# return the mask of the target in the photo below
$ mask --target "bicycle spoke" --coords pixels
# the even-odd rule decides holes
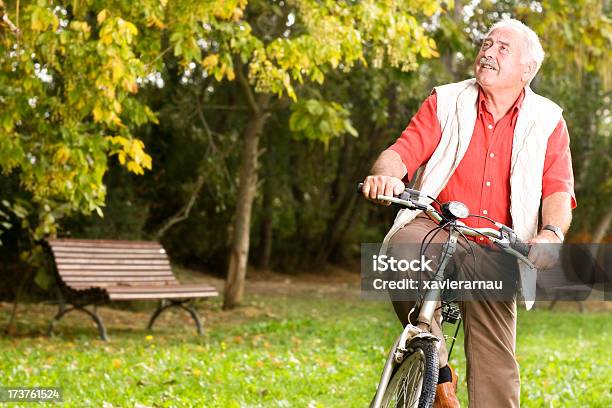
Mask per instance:
[[[412,393],[406,398],[407,402],[407,406],[412,408],[416,403],[415,399],[418,398],[419,394],[420,394],[417,389],[415,389],[416,384],[419,380],[419,373],[420,361],[410,367],[410,371],[407,377],[409,384],[408,388]]]
[[[395,381],[389,385],[392,390],[389,394],[389,398],[384,407],[391,408],[417,408],[421,391],[425,364],[425,357],[423,353],[420,349],[416,349],[414,353],[410,354],[402,364],[394,377]]]

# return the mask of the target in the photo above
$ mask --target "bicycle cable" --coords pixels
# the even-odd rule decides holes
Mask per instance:
[[[447,358],[448,362],[450,362],[450,360],[455,342],[457,338],[458,332],[462,322],[462,319],[459,319],[455,332],[454,336],[453,337],[453,341],[449,350]]]
[[[435,228],[431,230],[426,234],[421,243],[419,250],[419,257],[425,256],[425,252],[429,246],[435,238],[439,232],[443,230],[450,222],[450,221],[442,225],[439,225]],[[420,302],[420,292],[421,272],[422,272],[420,268],[417,272],[417,298]],[[428,241],[423,249],[423,245],[431,233],[435,233]]]
[[[442,203],[435,198],[431,196],[427,195],[426,197],[430,199],[436,203],[441,207],[442,205]]]
[[[477,214],[469,214],[467,218],[473,217],[478,218],[485,219],[489,221],[494,224],[497,222],[489,217]]]
[[[476,267],[476,262],[475,255],[472,244],[471,240],[468,239],[462,231],[458,230],[458,231],[462,238],[463,237],[469,249],[468,251],[465,251],[472,256],[473,262],[473,268],[475,271]]]

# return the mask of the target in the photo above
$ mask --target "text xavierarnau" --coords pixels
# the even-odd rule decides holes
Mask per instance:
[[[422,289],[427,290],[431,289],[442,290],[502,290],[503,286],[503,281],[464,281],[450,280],[438,281],[434,280],[430,281],[421,281],[422,285]],[[401,290],[408,289],[417,290],[419,281],[411,279],[387,280],[381,278],[377,278],[372,281],[374,290]]]

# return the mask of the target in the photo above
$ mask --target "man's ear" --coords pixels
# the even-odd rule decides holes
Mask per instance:
[[[536,63],[537,62],[533,61],[532,62],[525,64],[525,68],[523,72],[522,79],[525,81],[529,81],[535,71],[536,67]]]

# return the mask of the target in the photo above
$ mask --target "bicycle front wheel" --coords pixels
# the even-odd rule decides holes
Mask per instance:
[[[406,355],[404,359],[391,378],[383,397],[382,407],[387,408],[394,408],[398,407],[407,408],[431,408],[434,402],[438,377],[438,356],[434,341],[418,340],[411,345],[412,353]]]

